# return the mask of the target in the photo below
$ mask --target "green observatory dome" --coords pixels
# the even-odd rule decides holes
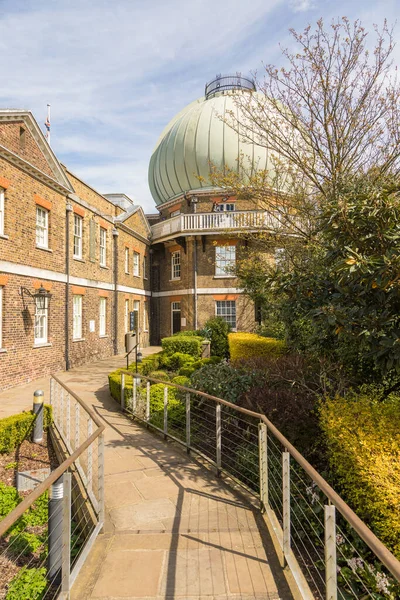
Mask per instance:
[[[187,192],[213,190],[209,180],[210,164],[221,170],[226,166],[234,171],[239,168],[239,159],[242,155],[248,163],[245,168],[266,169],[269,165],[267,149],[254,144],[243,142],[239,134],[230,127],[225,121],[230,112],[237,113],[238,107],[234,97],[239,94],[248,93],[257,94],[253,80],[238,75],[234,76],[219,76],[205,87],[205,96],[191,103],[175,116],[163,131],[152,154],[149,167],[149,184],[152,195],[158,206]]]

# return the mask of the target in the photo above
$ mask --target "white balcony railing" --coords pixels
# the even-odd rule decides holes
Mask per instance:
[[[269,229],[275,229],[281,226],[281,221],[279,215],[275,216],[268,212],[262,211],[244,211],[240,212],[226,212],[183,214],[169,219],[156,224],[151,227],[154,240],[176,235],[178,233],[199,232],[231,230],[246,230]]]

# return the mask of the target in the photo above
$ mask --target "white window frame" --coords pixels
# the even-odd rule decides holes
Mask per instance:
[[[77,259],[82,259],[83,241],[83,219],[80,215],[74,214],[74,225],[73,248],[73,257]]]
[[[140,276],[140,253],[139,253],[135,251],[133,253],[133,276],[138,277]]]
[[[4,235],[5,215],[5,192],[3,188],[0,188],[0,235]]]
[[[234,332],[237,328],[237,321],[236,304],[236,300],[224,300],[220,301],[216,300],[215,303],[215,312],[216,316],[222,317],[231,327]]]
[[[149,330],[149,317],[148,306],[148,302],[144,302],[143,305],[143,330],[144,332],[148,332]]]
[[[46,298],[36,298],[35,301],[34,333],[34,345],[42,345],[48,343],[48,307]]]
[[[3,291],[4,287],[0,285],[0,349],[3,348]]]
[[[180,280],[181,278],[181,255],[180,251],[176,251],[171,253],[171,280]]]
[[[230,270],[236,263],[236,245],[225,245],[223,246],[215,246],[215,277],[234,277]]]
[[[128,274],[129,274],[129,248],[127,247],[125,247],[125,273]]]
[[[138,300],[134,300],[133,303],[133,311],[134,313],[137,312],[137,318],[134,319],[138,329],[139,331],[140,327],[140,301]]]
[[[106,267],[107,253],[107,229],[100,227],[99,245],[100,247],[100,266]]]
[[[129,299],[125,299],[124,319],[125,330],[125,334],[129,332],[129,324],[130,326],[129,317]]]
[[[234,212],[235,210],[235,204],[233,203],[224,203],[220,204],[217,204],[215,210],[217,212]]]
[[[44,248],[48,249],[48,243],[49,235],[48,237],[49,229],[49,211],[41,206],[36,205],[36,247],[40,248]]]
[[[99,299],[99,336],[105,336],[106,334],[106,327],[107,305],[107,298],[101,296]]]
[[[173,318],[174,312],[180,312],[180,314],[182,314],[181,309],[181,302],[179,301],[173,301],[175,302],[171,302],[171,335],[173,335]]]
[[[76,340],[82,339],[82,324],[83,318],[82,320],[83,295],[73,295],[73,339]]]

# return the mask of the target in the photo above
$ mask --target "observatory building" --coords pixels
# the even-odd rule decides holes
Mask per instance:
[[[263,226],[265,214],[257,209],[252,200],[241,200],[212,185],[210,178],[210,168],[238,170],[246,160],[245,171],[270,168],[267,150],[255,144],[244,143],[239,134],[228,124],[230,113],[238,114],[237,96],[243,94],[257,94],[253,80],[238,75],[233,76],[219,76],[205,86],[205,95],[187,106],[169,123],[160,136],[149,164],[149,186],[160,215],[159,223],[152,224],[152,288],[153,294],[151,340],[155,343],[161,338],[183,329],[200,329],[210,316],[218,315],[226,319],[234,330],[253,330],[259,317],[253,303],[241,293],[232,268],[246,243],[244,233],[256,230]]]

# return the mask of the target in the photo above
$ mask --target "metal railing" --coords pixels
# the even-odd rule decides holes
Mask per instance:
[[[283,227],[283,219],[278,213],[274,215],[267,211],[234,211],[232,212],[216,212],[202,213],[184,214],[176,216],[156,224],[151,227],[153,240],[173,235],[177,233],[189,232],[193,231],[236,230],[254,231],[268,229],[275,229]]]
[[[400,597],[400,563],[324,479],[264,415],[237,406],[224,400],[195,390],[127,371],[121,371],[121,407],[130,415],[186,447],[188,453],[195,452],[214,465],[218,474],[225,473],[259,499],[261,508],[279,543],[284,560],[291,571],[302,597],[307,599],[346,600],[353,598],[394,600]]]
[[[256,87],[254,79],[240,75],[242,73],[237,73],[234,75],[217,75],[215,79],[205,84],[205,97],[207,99],[217,93],[232,90],[239,90],[255,91]]]
[[[57,458],[64,460],[55,470],[14,508],[0,523],[0,570],[3,574],[0,580],[0,599],[25,597],[30,584],[38,597],[45,599],[68,598],[72,586],[104,522],[104,426],[98,418],[75,393],[62,383],[56,376],[51,377],[51,403],[53,410],[53,421],[50,427],[50,433]]]

